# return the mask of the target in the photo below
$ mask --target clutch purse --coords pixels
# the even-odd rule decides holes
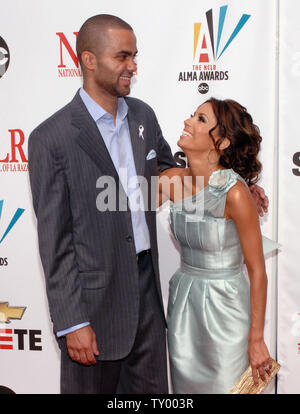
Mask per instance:
[[[259,381],[257,385],[255,385],[253,379],[252,374],[252,370],[250,364],[247,369],[242,375],[238,381],[230,391],[229,394],[258,394],[262,393],[276,375],[280,369],[280,365],[274,360],[272,360],[272,367],[270,370],[270,376],[266,372],[265,375],[266,381],[264,382],[259,376]]]

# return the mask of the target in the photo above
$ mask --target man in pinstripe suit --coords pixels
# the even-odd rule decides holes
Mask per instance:
[[[51,318],[61,351],[61,393],[168,393],[165,333],[165,323],[159,277],[155,210],[151,207],[150,179],[165,169],[176,166],[169,147],[163,137],[153,110],[140,100],[124,97],[130,93],[130,82],[136,70],[136,39],[132,28],[119,18],[107,15],[98,15],[87,20],[79,31],[77,42],[77,51],[83,74],[83,86],[71,102],[37,127],[29,137],[29,167],[34,209],[37,217],[40,254],[44,270]],[[99,211],[95,203],[99,192],[96,187],[99,177],[109,176],[116,184],[117,193],[123,194],[129,205],[132,193],[126,181],[120,179],[119,168],[125,168],[129,178],[143,175],[149,184],[149,197],[144,197],[145,211],[119,208],[117,199],[116,211]]]

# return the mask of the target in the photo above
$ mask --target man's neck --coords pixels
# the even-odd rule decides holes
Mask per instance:
[[[112,115],[114,120],[114,123],[116,123],[117,112],[118,106],[118,97],[110,94],[104,91],[100,91],[93,87],[85,83],[83,86],[83,88],[90,97],[104,109],[104,110]]]

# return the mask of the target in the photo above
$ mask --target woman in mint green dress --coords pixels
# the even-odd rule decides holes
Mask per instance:
[[[212,98],[197,109],[194,115],[184,122],[184,130],[177,144],[187,156],[188,168],[168,169],[160,175],[160,195],[169,197],[172,202],[170,214],[172,233],[181,246],[181,266],[170,280],[168,311],[168,342],[173,393],[228,393],[250,363],[252,368],[253,379],[256,384],[260,376],[263,380],[271,367],[271,359],[263,336],[267,284],[260,228],[257,211],[248,187],[257,181],[261,166],[257,158],[261,140],[259,132],[245,108],[231,100],[220,101]],[[247,267],[248,279],[242,271],[244,262]],[[167,186],[168,178],[173,183]]]

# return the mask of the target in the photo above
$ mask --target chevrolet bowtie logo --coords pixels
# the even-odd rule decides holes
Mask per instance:
[[[26,309],[26,307],[12,307],[8,306],[8,302],[3,302],[1,303],[0,304],[0,322],[9,323],[10,323],[10,319],[18,319],[18,320],[22,319],[22,317]]]

